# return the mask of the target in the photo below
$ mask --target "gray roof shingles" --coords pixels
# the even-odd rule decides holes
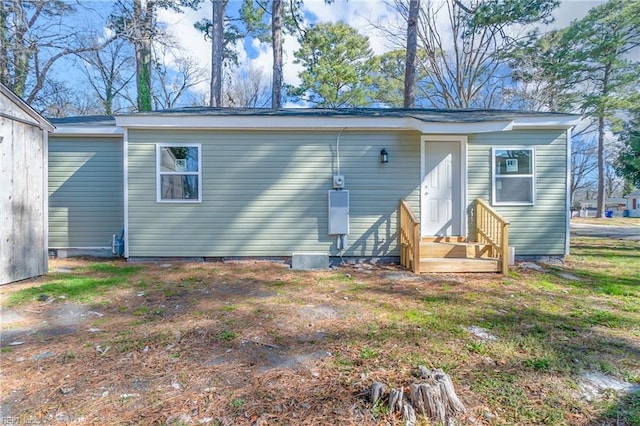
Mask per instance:
[[[361,108],[339,109],[301,108],[280,109],[234,108],[186,107],[182,108],[127,114],[122,114],[128,116],[219,116],[239,116],[310,117],[322,117],[351,118],[355,117],[370,118],[386,117],[393,118],[409,117],[425,122],[442,122],[453,123],[503,121],[509,121],[526,117],[532,117],[553,119],[558,118],[578,118],[578,115],[550,112],[535,112],[512,110],[444,109],[411,109],[389,108]],[[85,127],[100,126],[115,126],[115,118],[111,116],[81,116],[77,117],[53,118],[49,119],[55,126],[81,126]]]

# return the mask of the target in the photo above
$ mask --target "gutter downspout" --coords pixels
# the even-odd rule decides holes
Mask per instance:
[[[123,238],[124,242],[124,255],[125,259],[129,259],[129,251],[128,228],[129,230],[128,217],[129,206],[128,199],[128,128],[124,128],[123,131],[123,197],[124,195],[123,205],[124,221],[123,219],[124,230],[124,234]]]
[[[49,243],[48,239],[49,233],[49,191],[48,186],[49,182],[48,175],[48,166],[49,162],[48,157],[48,148],[49,140],[48,142],[49,130],[42,128],[44,145],[43,143],[43,165],[42,163],[43,171],[43,199],[42,203],[43,215],[43,225],[44,251],[44,273],[48,272],[48,257]]]
[[[565,256],[570,255],[570,234],[571,212],[571,157],[572,149],[571,132],[572,128],[568,128],[566,131],[566,197],[565,214],[566,218],[565,239]]]

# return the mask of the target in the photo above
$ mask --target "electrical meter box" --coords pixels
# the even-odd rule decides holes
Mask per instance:
[[[349,190],[329,190],[328,193],[329,209],[328,234],[333,235],[347,235],[349,232]]]

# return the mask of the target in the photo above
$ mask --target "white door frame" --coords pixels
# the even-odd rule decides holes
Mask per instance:
[[[426,208],[425,197],[422,182],[425,175],[425,156],[426,144],[430,142],[458,142],[460,147],[460,186],[459,190],[460,198],[460,226],[460,232],[462,236],[467,235],[467,230],[468,224],[466,211],[467,209],[467,150],[468,138],[464,135],[449,135],[425,134],[421,136],[420,149],[420,181],[419,185],[420,197],[420,206],[421,212],[419,217],[422,218],[422,209]],[[421,236],[424,236],[422,226],[421,228]]]

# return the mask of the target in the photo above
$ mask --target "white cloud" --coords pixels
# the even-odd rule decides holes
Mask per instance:
[[[289,35],[285,35],[283,42],[283,78],[285,83],[293,85],[297,85],[301,83],[301,81],[298,75],[303,71],[303,65],[294,63],[295,58],[293,53],[301,47],[296,37]]]
[[[183,14],[168,10],[160,10],[158,14],[158,20],[167,24],[167,31],[182,49],[175,53],[184,56],[192,57],[208,73],[210,72],[211,54],[211,43],[204,38],[204,34],[197,30],[193,25],[203,18],[211,16],[211,4],[205,1],[199,10],[185,9]],[[209,87],[209,82],[203,82],[195,88],[199,93],[204,94],[208,93]]]
[[[305,1],[305,9],[317,22],[343,22],[357,29],[359,33],[368,37],[371,48],[376,55],[392,50],[394,46],[386,35],[380,33],[375,27],[382,26],[387,30],[399,29],[399,36],[403,36],[404,23],[398,13],[383,1],[358,0],[344,1],[338,0],[329,5],[319,0]]]
[[[553,28],[562,28],[567,26],[574,20],[583,18],[591,8],[595,7],[605,2],[605,0],[563,0],[558,8],[555,10],[554,14],[555,22],[550,26]]]

